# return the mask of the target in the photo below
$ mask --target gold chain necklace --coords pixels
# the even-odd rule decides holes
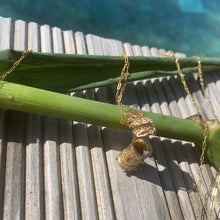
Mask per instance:
[[[202,205],[201,195],[201,191],[202,173],[202,167],[204,162],[205,156],[205,152],[207,144],[208,134],[208,126],[204,119],[201,116],[202,122],[202,126],[204,138],[202,144],[202,150],[200,158],[199,175],[199,180],[197,185],[198,193],[197,207],[196,218],[199,220],[199,216],[200,204],[200,201]],[[198,114],[201,115],[197,105],[193,97],[190,92],[185,80],[183,73],[180,67],[179,59],[175,56],[173,50],[169,52],[165,53],[161,52],[166,56],[171,57],[175,59],[175,63],[179,73],[180,78],[185,90],[189,96]],[[199,75],[199,79],[202,91],[210,109],[212,109],[211,110],[217,122],[217,117],[212,106],[210,101],[205,90],[204,81],[202,74],[202,66],[200,57],[196,56],[194,57],[197,59]],[[215,181],[215,185],[212,191],[211,196],[211,206],[210,208],[214,207],[214,200],[217,194],[218,189],[217,185],[219,181],[220,172],[220,168],[219,171]],[[208,212],[209,211],[205,210],[208,218],[211,217]]]
[[[137,111],[133,110],[128,106],[123,106],[121,102],[123,93],[128,81],[129,72],[128,72],[130,64],[127,55],[122,54],[125,60],[124,65],[122,69],[120,79],[117,87],[116,98],[116,102],[121,108],[121,119],[120,123],[125,125],[132,129],[133,137],[132,143],[126,148],[121,152],[117,158],[118,162],[122,169],[122,171],[129,172],[135,170],[146,157],[150,156],[152,149],[150,142],[146,139],[142,138],[150,135],[155,134],[156,130],[153,124],[153,120],[149,118],[144,117],[144,115]]]
[[[8,71],[7,71],[3,74],[0,76],[0,81],[2,81],[16,68],[27,55],[27,54],[31,52],[33,50],[25,50],[22,54],[20,58],[18,60],[13,63],[12,67],[10,67]]]

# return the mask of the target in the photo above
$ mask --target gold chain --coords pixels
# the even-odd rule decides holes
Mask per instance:
[[[214,207],[214,200],[217,195],[218,191],[218,184],[220,181],[220,167],[219,170],[215,180],[215,184],[212,190],[211,195],[212,198],[210,207],[211,211]]]
[[[205,98],[212,113],[215,118],[216,121],[219,121],[219,119],[217,119],[217,115],[215,113],[212,104],[211,106],[211,102],[206,92],[204,82],[202,71],[202,66],[200,57],[196,56],[193,56],[197,59],[198,65],[199,76],[201,88]],[[214,208],[214,204],[215,196],[216,198],[218,192],[218,188],[217,186],[219,181],[220,173],[220,168],[219,170],[215,180],[215,185],[212,190],[211,195],[211,203],[210,208],[211,210]],[[204,155],[201,155],[200,161],[204,162]],[[202,172],[202,168],[200,164],[200,175]],[[204,129],[208,129],[206,123],[206,128]],[[207,134],[208,136],[208,132],[207,130]],[[205,133],[205,130],[204,131]],[[205,138],[205,135],[204,136]],[[200,177],[201,179],[201,176]],[[201,183],[201,180],[200,181]],[[211,216],[210,217],[211,219]]]
[[[198,63],[198,67],[199,77],[201,88],[205,98],[210,110],[211,110],[212,113],[215,118],[215,120],[216,120],[218,121],[217,117],[218,119],[217,115],[216,115],[210,100],[206,92],[204,82],[202,70],[202,66],[200,57],[196,56],[193,57],[196,58]]]
[[[120,123],[125,125],[132,129],[133,137],[132,143],[120,153],[118,157],[116,158],[123,172],[128,172],[133,171],[140,165],[144,158],[150,155],[152,148],[149,142],[146,141],[142,138],[147,136],[151,134],[155,134],[156,130],[154,126],[154,123],[152,119],[144,117],[144,115],[137,111],[133,110],[128,106],[123,106],[121,102],[124,90],[128,82],[129,68],[130,65],[128,57],[122,53],[122,55],[125,59],[124,65],[122,69],[120,78],[117,87],[116,95],[116,99],[117,105],[121,106],[121,118]],[[139,152],[135,150],[138,145],[143,152]]]
[[[202,204],[201,197],[201,190],[202,174],[202,167],[204,162],[205,156],[205,152],[207,145],[208,132],[208,128],[207,124],[203,119],[203,132],[204,138],[202,144],[202,151],[200,157],[199,175],[199,180],[197,190],[198,188],[198,193],[199,197],[198,195],[197,205],[197,209],[196,218],[199,219],[199,215],[200,211],[199,213],[200,201]],[[207,215],[208,215],[208,211],[206,210]]]
[[[27,54],[31,52],[33,50],[25,50],[22,54],[20,58],[16,61],[14,63],[10,69],[0,76],[0,81],[2,81],[16,68],[27,55]]]
[[[205,152],[207,145],[208,131],[208,127],[206,122],[205,122],[202,117],[203,128],[203,132],[204,138],[202,144],[202,150],[200,158],[199,177],[198,187],[197,185],[198,192],[197,209],[196,218],[199,219],[199,211],[200,201],[202,204],[201,197],[201,190],[202,172],[202,168],[204,161],[205,156]],[[173,57],[175,59],[175,63],[179,73],[179,75],[181,78],[181,80],[185,90],[190,98],[192,103],[195,108],[197,112],[197,113],[201,115],[199,110],[193,97],[190,92],[185,80],[183,73],[180,67],[179,59],[176,57],[175,56],[173,51],[168,52],[163,54],[169,57]],[[205,91],[204,82],[202,75],[201,65],[201,61],[199,57],[197,57],[199,73],[200,82],[203,93],[207,100],[207,96]],[[206,211],[207,215],[208,215],[207,209]]]
[[[132,129],[132,131],[134,135],[134,137],[142,137],[146,136],[150,134],[155,134],[156,130],[153,124],[153,120],[149,118],[145,118],[143,114],[137,111],[132,110],[129,106],[123,106],[121,102],[124,90],[128,82],[129,69],[130,65],[129,60],[127,55],[123,54],[119,55],[125,57],[124,65],[122,69],[120,78],[117,87],[116,95],[116,99],[117,105],[121,106],[121,119],[120,123],[125,125]]]
[[[121,101],[124,90],[128,82],[129,69],[130,65],[129,61],[128,56],[127,56],[124,54],[119,55],[122,56],[125,58],[125,62],[121,72],[121,75],[117,86],[116,99],[117,105],[121,105]]]

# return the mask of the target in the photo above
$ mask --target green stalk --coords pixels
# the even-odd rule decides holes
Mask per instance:
[[[13,83],[2,81],[0,84],[0,104],[1,108],[15,110],[47,116],[58,117],[56,118],[66,119],[108,127],[125,130],[130,130],[127,126],[120,124],[121,114],[121,109],[119,106],[86,99],[82,98],[74,97],[58,93],[48,91],[25,86]],[[171,138],[173,138],[201,143],[203,138],[202,128],[196,123],[194,121],[181,119],[149,112],[142,112],[145,116],[153,119],[157,130],[156,135]]]
[[[33,52],[28,54],[18,67],[6,78],[6,81],[13,82],[20,84],[38,88],[65,93],[67,92],[104,86],[114,84],[118,82],[121,70],[124,64],[124,58],[119,56],[100,56],[64,54],[40,53]],[[129,77],[129,81],[157,77],[174,75],[178,74],[175,63],[173,58],[163,57],[164,58],[156,57],[143,57],[133,56],[128,58],[130,62]],[[2,73],[6,72],[9,68],[21,55],[23,51],[5,50],[0,52],[0,72]],[[193,72],[197,72],[197,58],[183,58],[179,60],[184,74],[188,74]],[[201,58],[203,70],[203,72],[220,69],[220,58]]]

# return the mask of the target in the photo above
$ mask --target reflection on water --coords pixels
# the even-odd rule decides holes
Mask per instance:
[[[30,1],[26,0],[1,0],[0,15],[12,17],[14,19],[21,19],[27,21],[34,21],[40,24],[48,24],[52,26],[57,26],[63,29],[71,29],[75,31],[82,31],[85,33],[93,33],[105,37],[118,39],[124,42],[130,42],[133,44],[145,45],[177,51],[183,52],[188,55],[211,56],[216,56],[220,57],[220,17],[219,13],[220,9],[220,0],[140,0],[136,1],[132,0],[101,0],[97,1],[93,0],[38,0],[34,0]]]

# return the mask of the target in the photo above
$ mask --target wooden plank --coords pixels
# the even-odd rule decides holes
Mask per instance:
[[[183,216],[177,196],[175,187],[173,183],[170,171],[168,168],[168,162],[166,159],[164,149],[162,146],[160,139],[158,137],[154,137],[152,140],[152,144],[154,147],[154,157],[156,158],[157,164],[157,168],[159,172],[161,183],[162,181],[164,191],[169,209],[170,213],[172,219],[183,219]],[[152,112],[156,112],[160,114],[162,113],[160,107],[154,88],[150,80],[146,80],[144,84],[144,85],[146,89],[151,107]]]
[[[104,157],[102,138],[99,127],[92,125],[87,125],[88,129],[89,140],[93,171],[95,187],[97,201],[98,209],[98,214],[100,219],[114,219],[115,217],[112,201],[112,200],[108,175],[106,164],[105,155]],[[105,45],[106,53],[110,54],[112,50],[110,50],[110,53],[108,52],[109,48],[111,49],[111,46],[112,45],[108,44],[107,39],[102,38],[101,41],[102,45]],[[93,90],[88,90],[90,91],[86,91],[85,96],[87,98],[94,99],[95,95]],[[93,37],[91,35],[86,39],[91,42],[91,41],[95,39],[88,39],[89,37]],[[87,50],[95,54],[95,51]]]
[[[119,54],[124,54],[125,53],[122,42],[118,40],[113,39],[115,40],[111,40],[112,51],[113,51],[112,55],[117,56],[121,55]]]
[[[5,179],[6,159],[6,154],[7,146],[6,148],[7,138],[7,112],[0,110],[0,199],[1,197],[0,204],[0,219],[3,219],[4,198]],[[10,22],[7,29],[7,26],[5,27],[4,20],[0,15],[0,50],[6,49],[5,48],[5,46],[3,42],[3,39],[7,38],[10,39],[7,34],[4,32],[7,31],[9,28],[9,34],[11,30],[10,28],[11,26]],[[8,42],[6,42],[6,44],[9,43],[10,45],[10,41]],[[4,31],[3,30],[4,28],[6,28]]]
[[[141,47],[138,45],[134,45],[132,46],[133,50],[135,56],[142,56],[142,54]]]
[[[108,40],[110,39],[102,38],[101,39],[101,44],[103,52],[105,55],[112,55],[112,52],[111,41]]]
[[[140,166],[138,170],[136,171],[136,175],[132,176],[132,180],[133,182],[132,186],[130,190],[134,191],[136,195],[136,199],[133,200],[134,203],[138,205],[138,209],[139,211],[135,214],[139,215],[139,219],[144,219],[148,218],[157,219],[163,218],[165,219],[169,218],[169,213],[164,199],[164,195],[162,190],[160,186],[160,182],[157,173],[156,168],[154,171],[155,164],[152,160],[148,159],[144,161],[147,163],[143,166]],[[129,83],[125,91],[125,96],[123,96],[128,98],[123,99],[123,103],[127,104],[131,107],[139,109],[140,107],[136,104],[137,102],[136,92],[135,92],[133,83]],[[125,144],[128,144],[128,139],[132,134],[125,132],[121,132],[117,132],[122,136],[121,138]],[[115,54],[120,53],[123,49],[121,45],[122,44],[118,44],[118,48],[114,48]],[[156,207],[154,197],[156,194],[161,201],[160,206],[157,206]],[[129,193],[125,190],[121,189],[120,195],[127,194]],[[115,94],[116,90],[114,85],[113,94]],[[122,176],[121,171],[117,174]],[[123,181],[129,181],[127,178]],[[150,176],[146,175],[151,172]],[[126,206],[129,204],[124,204]],[[125,206],[124,209],[127,209]],[[113,196],[115,196],[114,194],[113,192]],[[130,196],[132,197],[132,193]],[[124,135],[124,140],[123,138]]]
[[[41,219],[45,217],[45,213],[44,211],[45,207],[44,198],[44,189],[43,156],[42,129],[42,119],[40,116],[32,114],[27,114],[26,135],[26,168],[25,201],[25,219]],[[39,28],[37,24],[32,22],[28,24],[28,37],[27,41],[28,49],[31,49],[36,52],[39,52],[40,47],[39,34]]]
[[[52,53],[53,51],[53,46],[52,37],[51,30],[49,26],[50,25],[42,25],[44,26],[40,26],[40,31],[41,47],[41,52],[48,53]]]
[[[80,202],[78,189],[77,172],[76,164],[75,151],[73,146],[72,127],[72,121],[58,119],[58,143],[60,150],[60,161],[61,171],[62,189],[64,216],[65,219],[80,219]],[[66,53],[74,53],[75,49],[74,40],[72,31],[63,32],[63,39],[61,30],[57,28],[53,28],[52,31],[54,40],[53,39],[54,47],[54,52],[63,53],[65,48]]]
[[[25,148],[24,144],[25,140],[25,114],[20,112],[10,111],[8,115],[8,127],[7,148],[6,167],[5,180],[4,203],[3,219],[7,220],[8,219],[24,219],[25,202],[24,195],[24,187],[25,179],[24,181],[25,169]]]
[[[167,149],[168,156],[167,156],[171,161],[171,158],[176,165],[174,168],[172,167],[174,175],[174,181],[177,186],[181,186],[181,188],[186,188],[183,177],[179,168],[178,160],[175,157],[174,152],[174,150],[177,156],[178,154],[179,161],[184,161],[184,158],[182,158],[183,155],[177,150],[179,145],[181,145],[181,142],[174,142],[173,146],[172,144],[172,149],[173,150],[169,149],[171,146],[168,146]],[[163,98],[166,99],[169,104],[170,114],[168,115],[171,115],[175,117],[180,117],[182,116],[179,110],[174,96],[167,79],[163,78],[160,82],[160,83],[163,87],[163,91],[165,92],[165,96],[167,96]],[[191,217],[195,214],[196,216],[196,209],[193,205],[192,207],[191,204],[189,196],[187,193],[187,191],[179,189],[177,193],[179,198],[181,207],[183,211],[184,217],[187,218]],[[195,195],[191,194],[190,195],[193,202],[195,201]],[[194,179],[190,176],[187,178],[191,178],[191,183]],[[188,164],[184,163],[185,167]],[[185,172],[185,175],[191,175],[189,174],[191,173],[186,174]],[[161,98],[162,94],[160,94]],[[189,168],[188,166],[188,170],[190,170]]]
[[[130,43],[125,43],[123,44],[125,53],[127,56],[133,56],[133,54],[132,47]]]
[[[60,165],[60,161],[59,148],[57,144],[57,119],[49,117],[43,117],[43,132],[44,154],[44,176],[45,198],[45,215],[47,219],[58,219],[58,220],[63,218],[62,193],[61,184]],[[44,25],[40,27],[41,35],[41,51],[44,52],[49,52],[47,53],[53,52],[53,43],[51,31],[49,25]]]
[[[63,31],[63,37],[64,43],[65,53],[70,54],[75,54],[76,52],[74,38],[73,31]]]
[[[77,168],[78,178],[80,197],[81,209],[82,219],[98,219],[98,216],[102,214],[98,212],[99,210],[97,206],[97,202],[94,179],[92,167],[92,162],[90,153],[89,142],[89,138],[86,124],[82,123],[74,123],[74,127],[73,131],[74,137],[74,144],[76,152]],[[87,52],[86,44],[84,35],[80,32],[75,39],[76,41],[76,45],[80,45],[79,46],[76,52],[82,54],[86,54]],[[82,96],[82,93],[78,93],[78,95]]]
[[[53,52],[56,53],[63,53],[64,51],[63,39],[63,35],[61,29],[56,27],[53,27],[52,30],[52,36],[53,48]]]
[[[151,56],[150,50],[148,46],[145,46],[141,47],[141,49],[144,57],[145,56]]]
[[[38,24],[34,22],[30,22],[29,24],[28,22],[28,49],[32,49],[35,52],[39,52],[40,50],[40,35],[39,26]]]
[[[27,35],[27,31],[26,24],[25,22],[20,20],[16,20],[15,22],[14,39],[14,49],[17,50],[25,50],[26,48],[26,47],[27,39],[26,41]]]
[[[177,194],[180,204],[184,217],[185,218],[190,218],[194,219],[194,215],[188,195],[186,191],[181,188],[186,188],[179,168],[177,160],[175,156],[174,150],[171,142],[167,140],[164,140],[163,143],[165,152],[168,159],[168,165],[170,169],[170,172],[176,187]],[[171,115],[171,110],[168,105],[167,102],[168,101],[163,93],[163,91],[161,87],[161,82],[160,84],[159,80],[155,80],[154,85],[158,100],[161,105],[162,114]],[[174,112],[176,109],[175,116],[181,117],[180,116],[180,114],[178,110],[175,102],[174,99],[173,99],[173,103],[171,103],[174,107],[174,103],[175,103],[175,107]],[[172,96],[172,92],[171,94],[169,94],[169,90],[165,93],[170,96]],[[163,88],[165,91],[169,89],[164,86]],[[165,79],[162,80],[165,81]]]
[[[60,156],[61,167],[62,189],[63,202],[64,212],[64,218],[68,220],[69,219],[80,219],[80,201],[78,189],[77,171],[76,166],[76,162],[75,153],[73,145],[72,132],[72,122],[70,121],[62,120],[58,120],[58,132],[59,136]]]
[[[14,27],[14,25],[11,18],[8,18],[0,17],[0,35],[0,46],[1,50],[10,49],[14,48],[12,43],[14,39],[13,40],[14,32],[13,34],[14,30],[13,25]]]
[[[203,167],[203,174],[205,181],[205,183],[203,179],[201,187],[202,191],[202,195],[203,205],[205,206],[209,204],[210,202],[207,196],[208,189],[205,187],[209,187],[210,185],[210,174],[211,172],[209,166],[205,165]],[[173,92],[175,90],[176,93],[173,94],[177,94],[177,90],[179,94],[182,97],[181,92],[186,92],[180,89],[181,86],[176,86],[180,84],[178,83],[179,79],[177,77],[174,79],[175,78],[171,78],[171,84],[173,88]],[[199,165],[195,163],[192,163],[190,164],[191,172],[196,183],[198,184],[198,173],[196,174],[195,169],[198,172],[199,168]],[[186,153],[188,157],[188,161],[192,161],[191,162],[194,160],[192,159],[193,157],[195,161],[196,155],[193,155],[194,153],[190,147],[189,148],[190,145],[186,143],[185,144],[183,143],[185,147]],[[195,195],[194,191],[192,194],[191,192],[191,202],[192,204],[196,204],[198,200],[198,195]],[[185,112],[184,116],[185,115],[189,116],[188,106],[186,104],[183,109],[182,107],[182,112],[186,111]],[[197,212],[197,205],[194,205],[194,206],[195,212]],[[213,211],[211,215],[216,216],[216,215]],[[207,199],[205,202],[204,199],[204,194]],[[175,98],[171,98],[173,99],[177,99],[178,97],[177,95]],[[174,81],[175,80],[178,82],[176,84]],[[202,213],[202,211],[200,208],[200,213]],[[183,161],[185,160],[183,159],[182,159]],[[206,186],[205,184],[206,181]]]
[[[7,135],[6,131],[7,127],[6,120],[7,122],[7,114],[5,111],[1,110],[0,111],[0,198],[2,198],[0,201],[0,219],[3,219],[3,215],[4,199],[5,178],[6,160],[6,149]]]
[[[3,218],[6,219],[23,219],[25,214],[25,199],[24,195],[25,171],[25,148],[24,144],[25,136],[25,114],[20,112],[13,111],[9,111],[8,118],[9,116],[8,127],[8,135],[7,152],[6,167],[5,180],[4,203],[4,213]],[[12,42],[10,42],[12,38],[12,33],[15,33],[14,40],[14,48],[17,49],[24,50],[24,45],[22,41],[26,31],[24,23],[19,21],[16,25],[16,32],[12,32],[11,28],[12,26],[11,19],[4,19],[5,25],[4,23],[5,33],[5,38],[7,42],[5,40],[5,45],[10,46]],[[6,35],[7,32],[10,36]],[[22,25],[17,25],[22,23]]]
[[[44,192],[43,161],[42,137],[42,131],[41,129],[42,125],[42,121],[40,116],[35,115],[31,114],[27,115],[26,139],[26,173],[25,180],[26,178],[25,187],[25,219],[40,219],[44,218]]]
[[[80,198],[81,211],[82,219],[89,219],[93,220],[98,218],[96,199],[95,192],[91,160],[90,155],[88,135],[86,131],[86,125],[82,123],[75,123],[74,126],[73,132],[74,138],[74,144],[76,152],[77,169]]]
[[[159,56],[158,49],[154,47],[150,48],[150,50],[151,56],[156,57],[158,57]]]
[[[93,55],[103,55],[103,51],[101,41],[101,37],[89,34],[86,35],[86,40],[88,52],[88,54]],[[96,42],[101,42],[97,44]]]
[[[204,81],[206,89],[206,93],[208,98],[210,101],[214,111],[214,114],[218,117],[216,118],[220,118],[220,107],[219,109],[220,104],[220,100],[219,96],[220,92],[219,92],[217,87],[217,83],[215,79],[213,74],[204,74],[203,77],[204,77]]]
[[[87,48],[84,35],[82,32],[76,32],[75,35],[75,42],[77,42],[76,45],[77,54],[86,54],[87,52]]]
[[[114,204],[116,219],[124,219],[128,218],[134,219],[138,219],[138,213],[134,210],[138,210],[136,205],[134,201],[132,201],[135,197],[135,193],[132,187],[132,180],[125,175],[127,174],[121,173],[121,170],[116,161],[116,155],[118,155],[118,150],[115,151],[112,146],[119,148],[121,140],[117,137],[121,136],[120,132],[115,132],[115,129],[102,128],[102,135],[106,153],[107,164],[110,177],[110,181],[112,193]],[[88,50],[92,54],[104,54],[102,47],[101,39],[91,35],[87,36],[88,40],[94,44],[88,46]],[[106,98],[110,95],[107,92],[106,87],[98,89],[96,94],[98,101],[102,101],[107,102]],[[113,53],[112,48],[105,48],[105,52],[109,54],[109,53]],[[125,203],[127,207],[125,212]],[[121,174],[119,177],[119,171]],[[126,182],[126,185],[122,183]],[[131,201],[128,204],[127,201]],[[132,207],[132,212],[131,210]],[[125,180],[126,177],[126,181]]]

